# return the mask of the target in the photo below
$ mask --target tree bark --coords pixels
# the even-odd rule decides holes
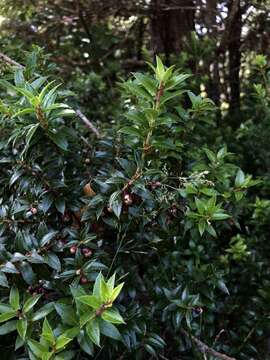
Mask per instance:
[[[150,23],[151,31],[152,49],[155,54],[164,53],[168,60],[170,54],[179,54],[183,47],[183,40],[185,36],[189,35],[189,33],[195,29],[195,24],[194,20],[195,12],[195,5],[193,0],[152,0],[150,8]]]
[[[240,108],[240,78],[239,74],[241,63],[241,52],[240,50],[241,42],[242,14],[240,4],[240,0],[231,0],[229,4],[229,13],[235,5],[236,10],[232,19],[229,33],[228,44],[229,62],[228,77],[229,77],[230,95],[229,114],[233,119],[238,112]],[[233,121],[233,125],[235,128],[235,121]]]
[[[209,97],[213,100],[218,108],[220,105],[220,78],[219,67],[220,57],[218,53],[217,56],[213,56],[211,61],[209,65],[209,79],[210,77],[208,93]],[[206,4],[206,13],[205,20],[207,27],[207,31],[209,35],[213,39],[217,39],[218,35],[217,30],[216,13],[217,15],[217,0],[208,0]]]

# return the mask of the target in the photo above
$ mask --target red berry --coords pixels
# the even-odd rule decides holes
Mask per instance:
[[[169,209],[171,210],[169,210],[172,215],[175,216],[177,215],[177,210],[178,210],[176,206],[174,205]]]
[[[63,220],[63,222],[68,222],[70,220],[70,216],[69,215],[65,213],[62,218]]]
[[[31,207],[30,210],[33,215],[37,214],[38,211],[37,208],[33,207]]]
[[[153,181],[155,182],[151,182],[150,185],[152,190],[154,190],[162,185],[161,182],[157,181]]]
[[[132,205],[133,201],[133,200],[130,194],[125,194],[124,197],[124,201],[125,205],[129,206]]]
[[[27,292],[29,292],[31,294],[33,290],[33,287],[31,286],[29,286],[27,290]]]
[[[88,248],[84,248],[83,247],[82,252],[85,257],[90,257],[92,254],[92,250]]]
[[[80,284],[87,284],[88,283],[88,279],[84,276],[80,278]]]
[[[75,246],[73,246],[70,248],[70,252],[71,254],[75,254],[77,250],[77,246],[73,245]]]
[[[46,291],[43,287],[39,287],[37,290],[38,293],[40,294],[44,294]]]
[[[203,310],[201,307],[198,307],[194,309],[194,312],[198,315],[202,314]]]

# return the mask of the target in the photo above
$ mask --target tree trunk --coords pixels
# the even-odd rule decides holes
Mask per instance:
[[[150,10],[151,11],[150,18],[152,49],[155,54],[164,53],[168,60],[170,54],[179,54],[183,46],[183,40],[185,36],[189,35],[189,33],[195,29],[194,17],[195,15],[195,6],[193,0],[152,0]]]
[[[235,4],[232,3],[237,2],[237,8],[232,19],[228,40],[229,65],[229,69],[228,73],[229,77],[230,93],[229,115],[235,118],[235,116],[238,112],[240,108],[240,78],[239,74],[241,62],[241,53],[240,49],[241,43],[241,31],[242,25],[241,23],[242,17],[240,5],[240,0],[231,0],[229,4],[229,14]],[[233,124],[231,125],[237,125]]]
[[[219,66],[220,58],[219,54],[212,57],[209,66],[209,80],[210,78],[209,84],[208,95],[215,103],[219,108],[220,104],[220,79]],[[210,37],[216,40],[218,36],[217,27],[216,17],[217,11],[217,0],[208,0],[206,4],[206,9],[205,22],[207,26],[207,31]]]

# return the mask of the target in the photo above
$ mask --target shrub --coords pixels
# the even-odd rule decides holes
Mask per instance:
[[[250,251],[240,230],[240,224],[246,205],[244,196],[248,188],[257,182],[232,163],[232,155],[224,144],[218,149],[211,149],[205,144],[206,134],[211,130],[215,106],[211,100],[195,95],[186,88],[189,75],[181,74],[172,67],[166,68],[158,57],[155,67],[149,63],[152,74],[135,73],[133,78],[122,84],[124,117],[100,139],[86,138],[82,129],[76,121],[75,112],[65,103],[63,91],[45,76],[37,75],[36,58],[32,52],[25,69],[15,69],[13,78],[8,74],[0,83],[3,91],[1,130],[1,230],[0,313],[2,343],[12,347],[10,351],[16,358],[45,359],[82,359],[94,354],[104,359],[129,358],[142,359],[156,357],[175,359],[181,355],[198,357],[202,349],[193,347],[194,339],[190,334],[212,342],[217,350],[235,355],[240,353],[245,360],[245,347],[233,346],[238,329],[230,328],[232,309],[228,310],[230,288],[226,284],[238,264],[249,260]],[[225,327],[227,338],[219,342],[217,335]],[[235,298],[240,290],[233,286],[236,278],[230,280]]]

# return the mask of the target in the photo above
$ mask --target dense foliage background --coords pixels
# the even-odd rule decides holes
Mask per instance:
[[[0,0],[0,165],[0,344],[2,359],[210,359],[270,359],[270,306],[269,252],[270,188],[269,112],[270,94],[270,1],[208,0],[117,0],[66,0],[42,1]]]

